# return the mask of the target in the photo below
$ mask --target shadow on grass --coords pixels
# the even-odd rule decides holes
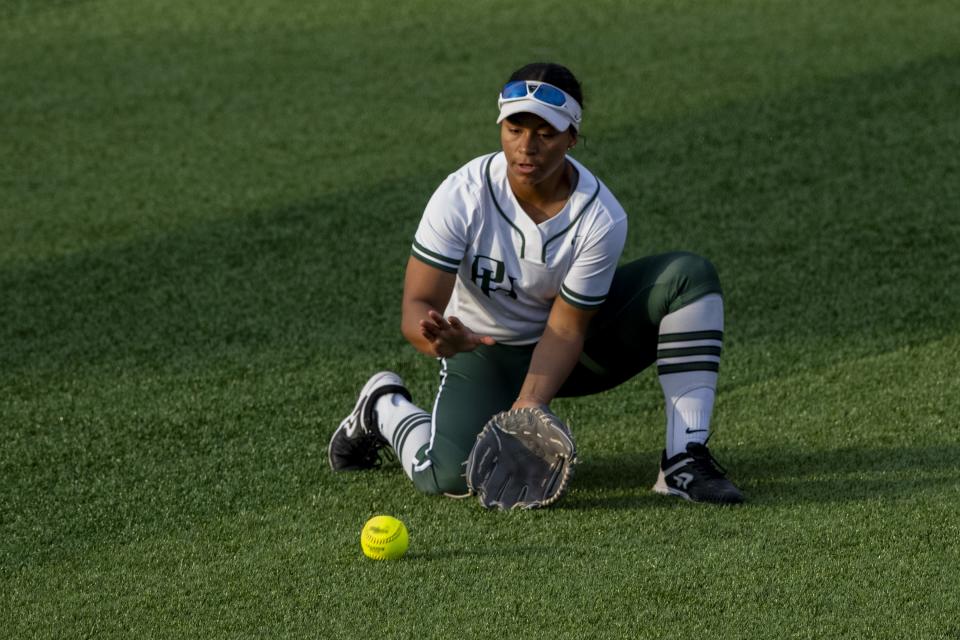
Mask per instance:
[[[70,10],[82,5],[91,4],[92,0],[10,0],[0,4],[0,21],[8,20],[13,21],[20,18],[34,17],[41,14],[61,10]]]
[[[772,449],[750,451],[740,450],[724,460],[728,465],[728,477],[744,490],[749,505],[769,506],[804,503],[835,503],[875,500],[900,500],[938,494],[946,489],[960,490],[960,444],[944,444],[935,446],[896,448],[866,448],[850,447],[819,451],[796,451]],[[573,482],[573,491],[562,504],[562,508],[581,510],[606,509],[671,508],[683,502],[654,494],[650,490],[656,479],[656,454],[644,452],[636,455],[597,456],[581,466]]]
[[[554,559],[558,557],[574,557],[579,551],[577,547],[520,545],[498,545],[487,548],[444,548],[421,551],[413,551],[406,554],[405,559],[421,561],[444,561],[466,559],[495,558],[514,557]]]
[[[939,56],[900,68],[834,80],[781,99],[732,105],[676,122],[640,122],[636,130],[607,132],[600,156],[582,158],[603,174],[643,230],[644,246],[628,245],[627,254],[684,247],[705,253],[719,266],[730,299],[730,343],[778,345],[823,336],[864,353],[928,340],[955,324],[958,289],[942,285],[960,276],[960,258],[955,250],[960,224],[946,215],[956,194],[948,187],[959,165],[944,138],[956,134],[957,119],[952,90],[960,77],[960,58]],[[156,365],[177,360],[212,360],[240,351],[252,355],[279,350],[337,355],[398,344],[399,292],[411,235],[435,181],[425,175],[419,181],[382,181],[360,192],[351,189],[271,210],[251,212],[156,238],[0,269],[0,368],[11,377],[39,368],[56,370],[105,363]]]
[[[0,311],[0,372],[13,379],[21,372],[52,370],[58,373],[106,365],[178,369],[237,357],[248,358],[281,351],[315,360],[316,356],[348,358],[356,353],[390,348],[403,342],[399,334],[399,292],[410,241],[407,233],[386,251],[383,236],[365,232],[370,226],[385,225],[405,214],[412,230],[417,215],[397,200],[398,184],[382,183],[366,192],[360,206],[345,194],[334,194],[272,210],[248,212],[174,233],[115,246],[0,269],[0,290],[5,294]],[[341,247],[349,240],[351,252],[346,256]],[[356,318],[363,318],[363,327],[358,331]]]

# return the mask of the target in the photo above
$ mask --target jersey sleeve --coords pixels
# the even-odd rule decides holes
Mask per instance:
[[[415,235],[411,251],[412,256],[428,265],[447,272],[456,273],[467,249],[468,235],[467,230],[471,213],[476,207],[476,198],[456,175],[451,175],[437,189],[428,202]]]
[[[605,301],[625,243],[627,227],[626,217],[621,217],[608,226],[579,253],[561,285],[559,294],[566,302],[575,307],[586,310],[599,308]]]

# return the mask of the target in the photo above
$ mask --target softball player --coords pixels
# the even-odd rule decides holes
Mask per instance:
[[[430,413],[416,406],[399,375],[387,371],[375,374],[362,389],[353,411],[339,424],[328,446],[329,465],[336,471],[377,467],[381,447],[391,446],[417,488],[429,494],[464,495],[464,465],[479,431],[493,414],[511,408],[548,405],[555,397],[587,395],[615,387],[655,362],[666,402],[666,442],[654,491],[700,502],[739,503],[744,498],[706,448],[723,336],[723,295],[715,269],[708,261],[688,252],[649,256],[617,267],[627,232],[627,216],[611,192],[588,169],[567,154],[578,143],[583,101],[580,85],[569,69],[553,63],[534,63],[517,70],[501,90],[498,100],[501,150],[472,160],[445,180],[431,197],[415,234],[405,276],[401,330],[408,341],[421,352],[440,360],[440,385]]]

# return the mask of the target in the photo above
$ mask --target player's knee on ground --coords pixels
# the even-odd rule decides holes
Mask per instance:
[[[438,495],[446,494],[457,495],[463,495],[467,493],[467,487],[464,473],[465,463],[447,464],[437,461],[432,461],[430,465],[419,471],[414,472],[413,480],[416,488],[423,493]]]
[[[462,495],[467,493],[465,474],[465,464],[476,438],[476,434],[468,438],[465,434],[454,434],[454,438],[443,429],[439,429],[430,445],[417,456],[422,462],[414,467],[413,479],[415,487],[422,492],[429,494],[445,494]]]

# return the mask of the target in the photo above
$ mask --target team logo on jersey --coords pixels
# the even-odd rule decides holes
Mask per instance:
[[[517,279],[506,274],[505,263],[487,256],[477,255],[473,261],[471,269],[471,278],[488,298],[491,292],[499,292],[513,299],[518,299],[514,286]],[[502,286],[495,286],[504,284],[506,278],[509,282],[509,288]]]

